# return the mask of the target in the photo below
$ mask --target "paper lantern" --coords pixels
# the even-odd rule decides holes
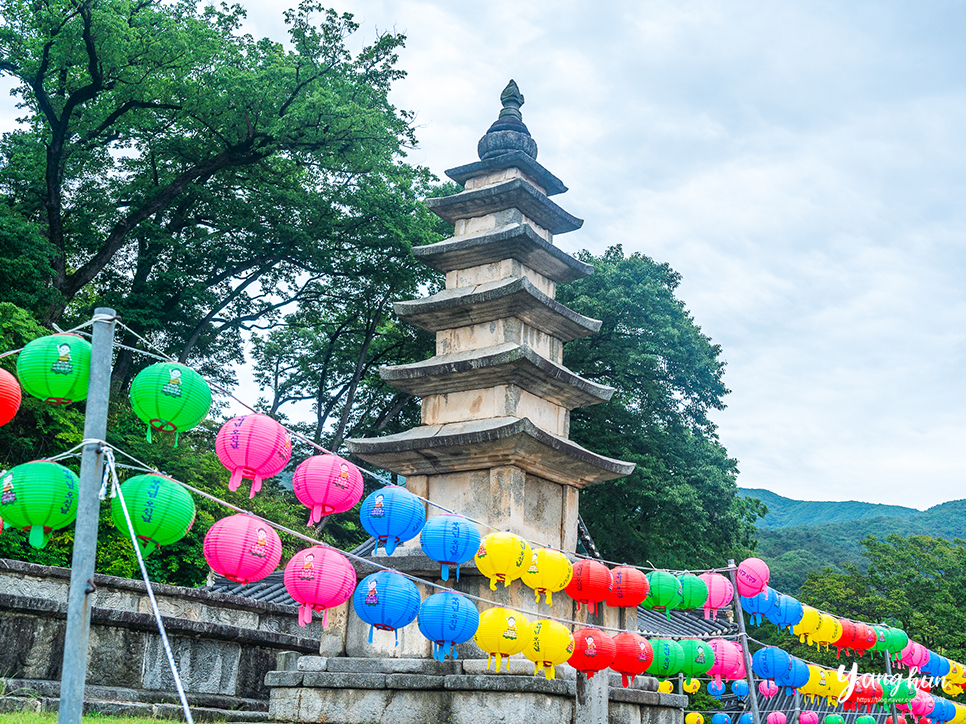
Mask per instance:
[[[597,672],[609,667],[613,661],[616,654],[616,647],[611,637],[596,628],[582,628],[573,631],[574,650],[568,662],[574,669],[586,675],[589,680]]]
[[[779,693],[779,686],[773,681],[762,680],[758,686],[759,691],[765,698],[771,698],[775,696]]]
[[[549,548],[542,548],[531,552],[531,562],[521,576],[523,583],[534,590],[536,602],[539,603],[541,593],[545,594],[545,600],[548,605],[552,605],[552,593],[564,590],[572,578],[573,572],[572,566],[568,558],[562,552]]]
[[[779,630],[788,629],[789,631],[801,621],[804,613],[802,604],[794,597],[783,594],[774,593],[775,598],[774,605],[764,613],[769,621],[777,626]]]
[[[813,632],[818,628],[821,621],[821,616],[817,610],[807,605],[803,607],[803,614],[799,623],[792,627],[792,632],[799,637],[800,642],[811,645]]]
[[[597,603],[605,601],[612,590],[613,582],[611,572],[605,565],[596,561],[584,559],[575,563],[573,567],[573,577],[564,590],[578,605],[578,612],[581,604],[586,604],[591,613],[597,613]]]
[[[669,639],[655,639],[650,641],[653,654],[653,658],[647,671],[648,675],[660,678],[673,676],[682,671],[685,655],[681,645]]]
[[[819,714],[814,711],[807,710],[800,712],[798,724],[818,724],[819,720]]]
[[[816,642],[817,648],[824,644],[827,649],[830,644],[840,638],[842,631],[842,622],[835,617],[827,614],[820,614],[820,623],[812,635],[812,639]]]
[[[909,703],[909,708],[914,716],[919,717],[930,715],[935,707],[935,701],[932,696],[924,692],[918,692]]]
[[[523,651],[527,645],[531,635],[531,624],[522,614],[507,608],[496,607],[488,609],[481,614],[479,626],[473,639],[479,647],[488,654],[487,671],[495,655],[496,658],[496,672],[500,671],[503,657],[509,657]],[[509,662],[506,669],[509,671]]]
[[[768,583],[770,576],[769,568],[765,562],[758,558],[749,558],[742,561],[739,565],[736,572],[736,582],[739,595],[747,597],[753,596],[764,591]]]
[[[906,724],[906,720],[904,716],[899,716],[895,721],[891,715],[886,718],[886,724],[893,724],[894,721],[898,722],[898,724]]]
[[[689,712],[685,717],[685,724],[704,724],[704,719],[703,715],[697,712]]]
[[[465,596],[455,592],[445,591],[429,595],[420,605],[418,613],[418,624],[420,632],[433,643],[433,657],[441,663],[449,653],[459,658],[454,646],[470,640],[478,629],[480,616],[475,604]]]
[[[524,571],[532,565],[532,552],[528,543],[520,537],[508,532],[497,532],[484,536],[474,557],[479,572],[490,580],[490,590],[496,590],[498,580],[504,583],[504,587],[508,587],[512,581],[522,577]]]
[[[873,704],[877,703],[882,699],[883,693],[882,685],[878,682],[864,676],[858,678],[852,690],[847,697],[842,700],[844,710],[849,711],[857,710],[863,707],[869,712]]]
[[[362,496],[364,485],[363,477],[358,468],[350,462],[335,455],[326,454],[312,456],[302,461],[295,469],[292,481],[294,493],[299,501],[311,511],[307,525],[319,523],[324,516],[348,511],[358,503]]]
[[[537,620],[530,626],[530,634],[526,640],[526,645],[523,650],[524,656],[534,663],[534,676],[542,670],[547,680],[553,680],[555,676],[555,666],[568,661],[574,651],[574,640],[568,628],[562,624],[549,620]]]
[[[860,655],[873,646],[876,640],[876,634],[873,628],[863,623],[842,619],[841,622],[842,632],[838,639],[832,642],[837,648],[837,659],[844,648],[847,653],[851,650]]]
[[[653,659],[653,650],[650,643],[640,635],[629,632],[623,632],[613,637],[615,648],[615,656],[610,668],[621,675],[623,688],[626,688],[633,684],[635,677],[646,672]]]
[[[144,555],[149,555],[159,546],[170,545],[185,537],[195,521],[196,509],[192,496],[186,489],[172,479],[158,474],[146,474],[132,477],[120,486],[139,545]],[[121,497],[114,497],[111,506],[111,514],[115,526],[126,535],[129,529],[121,506]]]
[[[747,681],[743,680],[736,680],[731,684],[732,693],[737,696],[742,698],[747,696],[749,692]]]
[[[887,649],[895,660],[901,658],[901,652],[907,647],[909,640],[908,635],[901,629],[892,628],[888,630],[887,642],[888,641]]]
[[[927,649],[926,652],[928,656],[927,660],[921,665],[920,669],[923,674],[930,676],[936,679],[944,678],[950,673],[951,667],[950,661],[944,657]]]
[[[877,652],[884,652],[887,648],[889,641],[889,628],[882,626],[874,626],[873,628],[876,634],[876,642],[871,648],[872,651]]]
[[[704,676],[714,666],[714,650],[705,640],[686,639],[679,641],[683,654],[682,673],[688,677]]]
[[[855,720],[856,724],[876,724],[876,720],[875,717],[868,715],[863,715],[865,716],[860,716]]]
[[[646,576],[649,587],[649,591],[643,605],[648,608],[661,612],[666,612],[670,619],[669,613],[681,596],[681,585],[679,580],[671,574],[663,571],[650,571]]]
[[[265,522],[248,514],[237,514],[216,521],[207,532],[203,544],[203,554],[212,570],[230,580],[244,584],[261,580],[274,571],[280,562],[282,551],[281,540],[273,528]]]
[[[88,391],[91,345],[83,338],[74,334],[56,334],[38,338],[27,344],[19,354],[17,362],[17,372],[23,391],[50,404],[65,404],[86,399]]]
[[[837,714],[827,714],[823,720],[823,724],[845,724],[845,720],[841,715]]]
[[[768,714],[766,718],[767,724],[786,724],[787,719],[785,713],[776,711]]]
[[[779,594],[767,586],[764,591],[752,597],[741,597],[741,601],[742,610],[750,616],[752,623],[760,626],[763,616],[767,616],[769,611],[774,608],[778,600]]]
[[[929,654],[926,648],[914,641],[909,640],[906,647],[902,650],[900,659],[901,663],[910,669],[910,673],[915,673],[928,659]]]
[[[752,658],[752,668],[754,673],[758,676],[764,679],[774,679],[787,671],[791,661],[791,657],[783,650],[777,647],[769,646],[758,650],[754,654]]]
[[[0,516],[8,526],[29,532],[28,541],[32,547],[40,549],[46,546],[54,530],[68,527],[76,519],[79,479],[74,472],[59,464],[47,461],[34,461],[15,466],[0,476]]]
[[[613,587],[606,600],[607,605],[611,607],[637,607],[647,598],[649,590],[648,580],[643,572],[635,568],[627,566],[622,566],[612,569]]]
[[[682,685],[683,691],[690,694],[695,693],[701,688],[701,682],[696,678],[689,678],[685,679]]]
[[[375,491],[365,498],[360,509],[360,520],[363,527],[377,541],[372,555],[377,555],[381,544],[387,556],[392,555],[398,545],[419,535],[426,521],[424,502],[401,486],[386,486]]]
[[[462,516],[449,514],[441,514],[429,519],[422,528],[420,535],[420,544],[423,551],[429,558],[441,563],[441,578],[445,581],[449,581],[449,566],[455,566],[456,580],[459,581],[459,565],[472,559],[479,548],[481,537],[477,526]]]
[[[673,693],[673,685],[671,681],[667,680],[664,680],[659,682],[657,690],[660,693]]]
[[[675,608],[686,610],[692,610],[704,607],[709,593],[707,584],[698,576],[691,574],[685,574],[678,577],[680,588],[680,592],[679,599],[676,603]]]
[[[285,587],[291,597],[301,604],[299,608],[299,625],[303,627],[311,623],[313,611],[323,613],[323,628],[327,628],[327,615],[328,609],[337,607],[349,599],[355,589],[357,578],[354,568],[346,557],[340,552],[333,548],[321,546],[314,546],[296,553],[287,564],[284,571],[283,580]]]
[[[164,432],[174,432],[176,447],[179,433],[196,427],[207,415],[212,403],[211,391],[206,381],[194,370],[182,364],[171,362],[163,362],[149,366],[137,374],[131,384],[130,397],[133,411],[147,426],[147,441],[152,442],[152,429]]]
[[[380,571],[366,577],[360,582],[352,596],[353,609],[361,620],[370,625],[368,642],[373,643],[373,629],[395,632],[395,645],[398,646],[398,629],[407,626],[415,620],[419,609],[421,599],[419,591],[414,582],[396,571]]]
[[[729,715],[723,712],[718,712],[713,715],[711,720],[711,724],[731,724],[731,719]]]
[[[717,610],[730,604],[734,596],[734,589],[730,581],[720,574],[711,572],[706,572],[699,577],[707,584],[709,593],[704,606],[704,615],[705,619],[716,619]]]
[[[736,642],[729,642],[731,646],[735,649],[736,655],[736,662],[732,670],[724,675],[724,677],[732,680],[739,679],[746,679],[747,677],[744,660],[744,652],[740,644]]]
[[[726,687],[724,683],[715,681],[710,681],[707,686],[707,693],[719,700],[726,691]]]
[[[754,720],[751,712],[746,712],[739,717],[739,724],[754,724]]]
[[[22,394],[20,386],[15,377],[10,373],[0,368],[0,426],[7,424],[16,414],[20,408]]]
[[[253,497],[261,489],[263,480],[271,477],[282,471],[289,461],[291,454],[291,441],[285,428],[272,418],[262,414],[249,414],[236,417],[223,424],[216,437],[215,449],[221,463],[232,472],[228,487],[232,491],[237,491],[244,477],[252,480],[249,498]]]
[[[946,700],[940,697],[934,697],[934,708],[928,717],[938,724],[945,724],[953,719],[957,716],[957,711],[954,703]]]
[[[883,683],[883,696],[880,702],[882,705],[893,704],[901,705],[908,704],[918,693],[915,687],[909,679],[901,679],[897,681],[885,680]]]
[[[734,646],[728,641],[721,639],[713,639],[707,642],[713,650],[714,658],[714,662],[707,673],[714,678],[716,684],[721,684],[721,678],[730,678],[733,673],[738,667],[740,662],[740,658]]]

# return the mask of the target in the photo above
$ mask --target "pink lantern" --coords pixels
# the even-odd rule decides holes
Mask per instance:
[[[819,716],[818,712],[806,710],[801,712],[799,716],[799,724],[818,724],[819,720]]]
[[[770,570],[766,563],[758,558],[747,558],[739,564],[736,574],[736,582],[739,595],[750,598],[760,593],[766,589],[770,576]]]
[[[779,688],[775,682],[770,680],[764,680],[759,683],[758,690],[765,698],[771,698],[775,696],[779,693]],[[809,724],[808,722],[800,721],[800,724]],[[810,724],[817,724],[817,718],[816,721]],[[804,714],[809,712],[803,712]]]
[[[721,639],[713,639],[708,642],[714,653],[714,662],[712,666],[708,671],[708,675],[714,678],[716,684],[721,685],[722,678],[732,678],[731,675],[738,667],[741,663],[740,658],[737,651],[731,642]]]
[[[351,597],[357,582],[356,572],[345,556],[335,549],[321,546],[316,546],[297,552],[286,566],[283,581],[286,589],[292,597],[301,604],[299,611],[299,625],[304,627],[311,623],[313,611],[324,611],[322,626],[327,627],[327,609],[339,606]]]
[[[720,574],[710,572],[706,572],[699,577],[708,585],[708,597],[704,605],[704,615],[705,619],[716,618],[717,610],[731,603],[734,597],[734,589],[730,581]]]
[[[363,492],[363,478],[357,467],[351,463],[335,455],[328,454],[309,457],[298,465],[293,476],[293,489],[299,501],[311,510],[308,525],[320,522],[323,516],[349,510],[360,500]]]
[[[919,691],[911,701],[909,707],[913,715],[918,718],[919,717],[928,716],[932,711],[935,705],[933,698],[930,694]]]
[[[787,719],[785,714],[779,711],[775,711],[768,714],[766,720],[767,724],[786,724]]]
[[[233,491],[237,490],[243,478],[249,478],[253,480],[249,498],[253,497],[261,488],[263,479],[273,476],[286,467],[291,455],[291,441],[285,428],[272,418],[262,414],[250,414],[236,417],[224,424],[217,434],[215,448],[220,461],[232,472],[228,488]]]
[[[747,676],[744,659],[744,653],[741,645],[736,642],[730,642],[737,654],[737,662],[731,672],[725,675],[723,677],[732,680],[737,680],[746,679]]]
[[[204,538],[203,554],[210,567],[217,573],[232,581],[245,584],[263,579],[275,570],[281,560],[282,546],[279,536],[271,526],[259,519],[247,514],[237,514],[214,522]]]
[[[910,669],[910,673],[914,673],[924,664],[928,661],[930,655],[928,649],[910,639],[905,648],[901,651],[900,658],[901,662]]]

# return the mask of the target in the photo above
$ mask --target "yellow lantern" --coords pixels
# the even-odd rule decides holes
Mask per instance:
[[[965,705],[954,702],[953,703],[956,713],[952,719],[950,720],[948,724],[964,724],[966,721],[966,707]]]
[[[490,590],[496,590],[497,581],[502,581],[506,587],[514,580],[521,577],[524,571],[532,563],[532,552],[527,542],[518,536],[507,532],[499,532],[484,536],[474,560],[480,572],[490,579]]]
[[[564,554],[556,550],[548,548],[543,548],[532,552],[530,565],[522,574],[523,583],[535,590],[537,604],[541,593],[545,594],[546,603],[552,605],[552,593],[562,591],[571,580],[573,575],[573,568],[570,562]]]
[[[663,693],[673,693],[673,685],[670,680],[666,680],[659,683],[658,688],[658,692]]]
[[[682,689],[687,693],[696,693],[700,689],[701,685],[700,681],[696,678],[689,678],[684,681]]]
[[[963,691],[962,685],[950,680],[948,676],[943,679],[942,690],[948,695],[954,697],[960,695]],[[950,724],[952,724],[951,720]]]
[[[821,621],[821,616],[817,610],[809,606],[805,605],[803,608],[803,614],[799,623],[793,627],[792,632],[799,637],[800,642],[812,644],[812,635],[819,625]]]
[[[547,680],[555,679],[555,665],[565,662],[570,659],[574,649],[574,643],[572,635],[567,627],[557,622],[548,620],[538,620],[531,625],[531,632],[523,652],[524,656],[535,663],[534,676],[543,669]]]
[[[966,682],[966,668],[964,668],[963,664],[950,660],[950,670],[944,679],[947,681],[962,687]]]
[[[816,643],[818,649],[824,644],[827,650],[829,644],[839,639],[843,632],[841,622],[836,618],[828,614],[820,614],[820,620],[819,624],[810,638]]]
[[[844,680],[840,679],[836,670],[828,670],[828,703],[832,706],[837,706],[839,702],[839,696],[845,691],[849,684],[848,677],[843,677]]]
[[[704,719],[703,715],[697,712],[689,712],[685,717],[685,724],[704,724]]]
[[[529,621],[521,614],[508,608],[497,607],[486,610],[480,615],[480,623],[473,640],[481,649],[489,654],[487,668],[488,670],[495,654],[497,665],[495,671],[500,672],[502,659],[521,652],[527,645],[531,637],[531,627]]]

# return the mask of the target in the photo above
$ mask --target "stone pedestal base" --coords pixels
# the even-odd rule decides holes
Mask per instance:
[[[611,688],[607,696],[602,695],[613,682],[604,671],[588,682],[567,665],[557,667],[558,677],[550,682],[542,676],[533,676],[533,663],[515,658],[510,661],[510,674],[486,672],[486,661],[476,660],[438,662],[430,659],[394,659],[301,657],[297,671],[269,672],[265,684],[271,688],[269,717],[274,721],[307,722],[323,721],[332,724],[480,724],[492,722],[525,722],[529,724],[681,724],[687,697],[655,692],[656,680],[640,676],[631,689]],[[587,697],[589,689],[600,690]]]

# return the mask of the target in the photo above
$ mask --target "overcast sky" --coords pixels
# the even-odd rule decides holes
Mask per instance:
[[[497,115],[501,88],[513,77],[525,96],[524,119],[540,147],[539,161],[571,188],[557,203],[586,222],[581,230],[554,239],[563,250],[600,252],[615,242],[669,264],[684,277],[679,293],[705,334],[724,348],[728,409],[714,414],[723,443],[740,464],[739,486],[765,488],[796,499],[880,501],[920,508],[963,497],[966,457],[966,215],[963,200],[966,183],[966,4],[961,2],[805,1],[619,2],[340,0],[336,9],[353,12],[362,25],[357,44],[389,29],[409,36],[399,64],[409,74],[393,93],[396,105],[416,112],[420,146],[410,157],[442,176],[445,169],[476,160],[476,142]],[[277,2],[247,0],[250,32],[282,40],[285,32]]]

